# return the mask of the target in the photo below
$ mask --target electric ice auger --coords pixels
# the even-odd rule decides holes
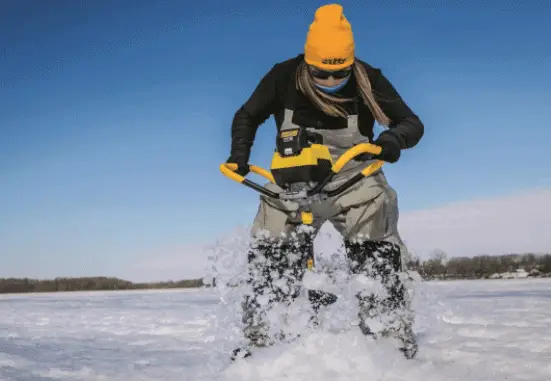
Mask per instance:
[[[220,167],[221,172],[229,178],[271,198],[297,202],[303,225],[310,225],[314,222],[310,206],[315,202],[335,196],[345,191],[364,178],[372,174],[383,166],[384,162],[380,160],[375,161],[337,188],[328,192],[323,189],[338,172],[349,162],[358,156],[368,154],[377,155],[382,151],[381,147],[368,143],[361,143],[349,149],[334,163],[328,147],[320,143],[318,136],[302,128],[283,130],[277,135],[276,146],[271,163],[271,172],[254,165],[249,166],[251,172],[262,176],[282,189],[278,194],[236,173],[238,165],[233,163],[223,163]],[[308,259],[308,268],[313,269],[313,252]]]

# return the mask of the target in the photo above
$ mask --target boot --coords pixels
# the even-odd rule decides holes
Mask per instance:
[[[370,278],[379,280],[387,294],[386,296],[378,296],[366,290],[358,293],[359,312],[358,316],[360,321],[359,327],[364,335],[371,335],[376,339],[380,337],[393,337],[398,339],[401,343],[400,349],[409,360],[417,354],[416,338],[412,328],[414,316],[410,308],[407,291],[400,278],[401,264],[401,254],[399,245],[384,241],[366,241],[362,243],[354,243],[346,241],[347,257],[351,262],[351,272],[355,274],[362,274]],[[380,332],[373,332],[368,325],[367,320],[384,317],[385,328]]]

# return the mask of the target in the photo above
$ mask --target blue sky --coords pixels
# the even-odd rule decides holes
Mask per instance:
[[[231,122],[234,113],[273,64],[300,53],[315,9],[325,2],[259,1],[143,1],[48,2],[43,1],[4,1],[0,7],[0,131],[0,276],[49,277],[79,275],[116,275],[141,253],[206,242],[240,224],[250,224],[256,211],[257,195],[222,176],[217,167],[229,155]],[[354,1],[341,2],[355,34],[357,55],[381,69],[425,123],[427,133],[417,148],[404,153],[399,164],[387,165],[386,174],[399,195],[402,212],[414,211],[477,198],[501,196],[528,189],[551,187],[551,90],[551,50],[544,48],[551,35],[551,8],[541,2],[527,2],[514,8],[508,1],[500,4],[484,1],[462,5],[443,1],[412,1],[403,6]],[[259,129],[251,162],[268,168],[276,129],[272,118]]]

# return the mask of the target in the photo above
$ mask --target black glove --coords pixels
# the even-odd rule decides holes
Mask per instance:
[[[354,158],[355,161],[359,161],[361,162],[374,159],[381,160],[386,162],[393,163],[397,162],[401,154],[401,150],[398,144],[392,140],[387,138],[376,140],[373,144],[378,146],[382,148],[382,152],[378,155],[367,153],[361,154]]]
[[[401,155],[401,149],[398,143],[395,139],[390,136],[381,134],[377,140],[373,144],[382,147],[382,152],[378,155],[374,155],[373,158],[375,159],[382,160],[389,163],[394,163],[398,161]]]
[[[226,163],[230,163],[237,164],[238,166],[237,170],[235,172],[242,176],[246,176],[249,172],[250,170],[249,166],[247,162],[240,158],[235,158],[231,156],[227,159]]]

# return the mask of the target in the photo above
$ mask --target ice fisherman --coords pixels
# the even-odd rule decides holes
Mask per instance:
[[[382,153],[350,162],[331,181],[324,189],[334,189],[375,159],[396,164],[403,150],[416,146],[424,134],[424,125],[381,71],[355,56],[355,43],[351,25],[343,13],[343,7],[337,4],[328,4],[317,9],[307,34],[303,53],[274,65],[261,80],[250,97],[235,114],[231,131],[231,155],[226,162],[238,164],[238,173],[244,177],[249,171],[249,157],[258,127],[273,114],[279,131],[300,126],[321,135],[334,160],[356,144],[366,142],[381,146]],[[418,349],[412,325],[414,319],[408,301],[404,284],[398,275],[405,267],[406,249],[397,230],[398,208],[396,191],[387,183],[384,172],[380,170],[361,181],[344,193],[324,201],[313,210],[318,229],[327,220],[342,234],[352,273],[381,277],[388,293],[387,298],[377,298],[373,295],[358,293],[360,329],[365,335],[374,335],[367,322],[378,313],[389,313],[395,318],[386,333],[399,339],[406,359],[414,357]],[[256,297],[271,288],[274,296],[272,303],[284,301],[288,296],[284,290],[275,286],[270,271],[277,270],[281,276],[285,270],[291,270],[299,283],[303,272],[302,268],[289,268],[285,253],[292,245],[284,242],[301,222],[293,202],[276,200],[261,196],[259,208],[253,223],[252,234],[256,241],[249,253],[249,279],[253,292],[243,300],[244,334],[250,347],[271,345],[272,340],[268,335],[262,311]],[[374,140],[374,121],[387,128]],[[246,357],[251,351],[243,349]]]

